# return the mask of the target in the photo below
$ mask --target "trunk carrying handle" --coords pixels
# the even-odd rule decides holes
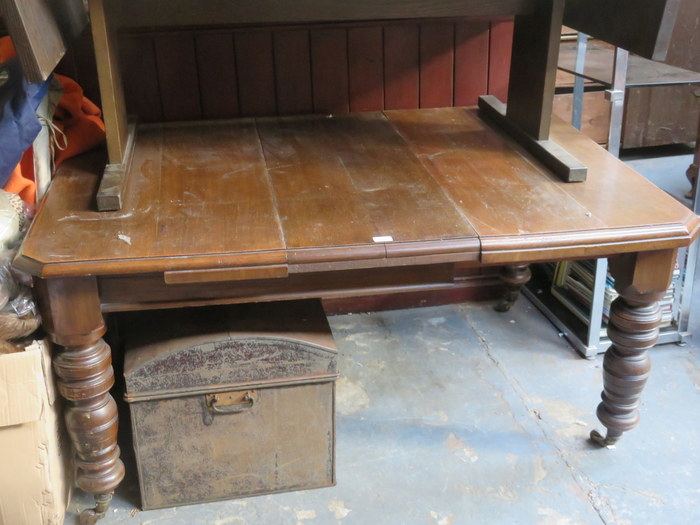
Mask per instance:
[[[244,412],[254,407],[258,397],[256,390],[250,390],[242,392],[238,391],[209,394],[205,395],[206,404],[210,412],[214,415],[226,415]]]

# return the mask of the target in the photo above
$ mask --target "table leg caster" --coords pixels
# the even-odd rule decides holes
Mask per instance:
[[[503,267],[498,277],[505,283],[506,290],[503,296],[499,302],[494,308],[498,312],[504,313],[509,311],[517,300],[522,286],[530,280],[531,276],[531,271],[528,265],[513,265]]]
[[[101,494],[95,495],[95,507],[82,511],[80,515],[80,525],[95,525],[99,519],[104,518],[107,510],[111,502],[113,493],[108,493],[106,494]]]
[[[686,172],[686,176],[691,184],[691,188],[684,196],[688,199],[693,199],[695,195],[696,187],[700,170],[700,164],[696,163],[692,163],[689,167]]]
[[[608,431],[606,435],[604,436],[596,430],[592,430],[590,434],[590,440],[601,447],[608,447],[613,445],[617,443],[621,437],[621,433],[619,434]]]
[[[509,290],[499,301],[494,307],[497,312],[502,313],[508,312],[513,306],[516,301],[520,291],[511,291]]]

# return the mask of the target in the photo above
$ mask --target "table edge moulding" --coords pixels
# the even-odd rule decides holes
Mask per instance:
[[[293,10],[274,0],[208,1],[177,0],[175,8],[157,10],[160,0],[88,0],[107,137],[107,155],[95,151],[66,163],[56,176],[14,264],[33,275],[45,329],[60,348],[53,362],[61,394],[67,400],[66,423],[77,457],[79,488],[95,495],[96,507],[82,513],[83,524],[104,517],[112,494],[125,475],[117,443],[117,407],[108,391],[115,382],[102,312],[381,293],[387,290],[412,291],[450,287],[454,278],[453,265],[505,267],[500,274],[509,291],[499,309],[507,310],[528,278],[530,262],[609,256],[620,297],[612,306],[609,333],[613,343],[604,358],[604,388],[597,414],[608,434],[590,433],[594,442],[609,446],[637,424],[640,396],[650,370],[647,350],[656,343],[660,318],[658,303],[670,281],[677,248],[687,246],[700,232],[700,218],[569,126],[551,117],[560,32],[565,10],[564,0],[356,0],[298,0]],[[126,115],[112,21],[150,24],[156,14],[158,24],[271,23],[479,16],[515,16],[515,25],[507,107],[492,97],[484,97],[477,108],[420,109],[339,115],[242,119],[221,122],[130,125]],[[678,0],[652,0],[653,9],[638,12],[658,33],[639,35],[658,59]],[[95,212],[95,192],[105,171],[103,199]],[[582,0],[570,23],[575,26],[576,16],[589,15]],[[26,22],[10,28],[14,35],[29,27]],[[617,3],[632,11],[638,2],[622,1]],[[18,52],[36,52],[30,44]]]

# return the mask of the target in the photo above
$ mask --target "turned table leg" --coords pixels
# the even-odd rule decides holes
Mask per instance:
[[[506,312],[510,310],[517,299],[521,289],[531,279],[531,271],[529,265],[526,264],[522,265],[509,265],[502,268],[499,274],[499,278],[504,282],[506,290],[499,303],[495,306],[495,310],[499,312]]]
[[[66,399],[65,420],[77,458],[77,486],[95,496],[96,507],[81,514],[81,523],[93,523],[104,515],[108,507],[114,490],[124,477],[124,466],[119,457],[120,452],[117,443],[118,417],[116,403],[109,393],[114,381],[110,348],[102,338],[106,328],[101,313],[96,279],[89,277],[39,280],[36,286],[45,329],[60,347],[53,360],[60,394]]]
[[[700,173],[700,120],[698,126],[698,131],[695,148],[693,161],[686,171],[686,175],[691,185],[691,190],[685,194],[685,198],[694,199],[698,180]]]
[[[685,197],[689,199],[693,199],[696,191],[697,183],[700,171],[700,141],[699,139],[695,155],[696,157],[695,161],[689,166],[686,172],[686,176],[691,184],[691,188],[687,193],[686,191]]]
[[[601,396],[602,400],[597,409],[597,416],[607,430],[605,438],[596,430],[591,432],[591,439],[602,447],[616,443],[625,432],[635,427],[639,421],[640,397],[652,366],[647,352],[655,345],[658,338],[661,315],[658,302],[664,295],[670,283],[676,257],[676,250],[662,250],[621,256],[610,260],[610,269],[615,281],[615,288],[621,295],[612,303],[608,332],[612,344],[605,354],[603,364],[604,389]]]

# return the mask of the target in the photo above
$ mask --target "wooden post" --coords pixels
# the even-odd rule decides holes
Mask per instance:
[[[50,75],[66,51],[65,43],[59,27],[48,2],[41,0],[0,0],[0,10],[10,33],[25,76],[29,82],[36,83],[45,81]]]
[[[103,0],[89,0],[90,15],[102,105],[102,111],[106,129],[109,164],[123,164],[125,156],[128,136],[126,115],[122,83],[117,52],[116,39],[107,19],[104,6]]]
[[[109,22],[103,0],[88,0],[90,12],[94,45],[102,103],[102,111],[105,124],[108,155],[108,164],[105,169],[96,197],[98,211],[115,211],[122,208],[126,190],[132,154],[135,143],[136,127],[133,123],[129,124],[127,120],[117,47],[116,36]]]
[[[480,115],[500,127],[563,180],[567,182],[581,182],[586,180],[588,168],[554,142],[549,137],[564,5],[564,0],[542,0],[537,2],[533,13],[516,15],[515,20],[507,107],[494,97],[489,95],[480,97],[479,102]]]
[[[550,124],[555,86],[557,64],[564,7],[564,0],[542,0],[536,3],[536,7],[532,14],[515,16],[515,21],[506,117],[532,138],[539,140],[549,139]]]

